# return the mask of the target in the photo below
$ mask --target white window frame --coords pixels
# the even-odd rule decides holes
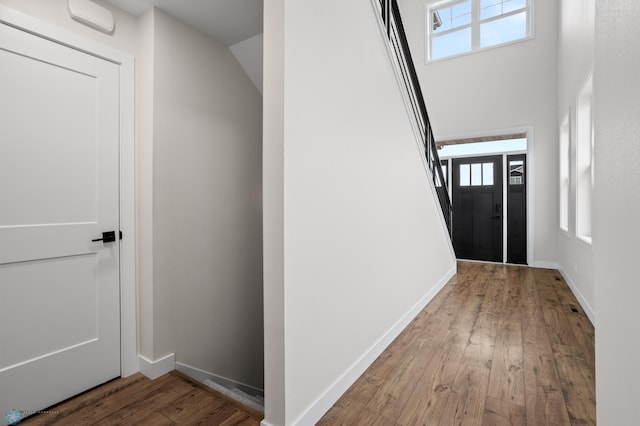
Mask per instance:
[[[481,20],[480,17],[480,0],[446,0],[444,1],[431,4],[427,2],[425,6],[426,39],[425,46],[425,62],[428,63],[441,61],[495,48],[525,41],[534,38],[533,24],[534,0],[526,0],[527,4],[524,8]],[[486,23],[518,14],[525,10],[527,15],[526,24],[527,22],[526,36],[522,38],[484,47],[480,47],[480,25]],[[444,7],[466,2],[471,1],[471,13],[472,19],[470,24],[458,27],[434,35],[433,23],[432,20],[433,12]],[[471,27],[471,50],[464,52],[440,58],[432,59],[432,40],[439,37]]]
[[[570,216],[569,209],[570,205],[571,177],[570,170],[571,158],[570,154],[571,138],[571,122],[569,113],[564,118],[561,123],[559,131],[559,221],[560,230],[569,235],[569,220]]]
[[[575,122],[576,156],[575,162],[576,202],[575,218],[576,222],[576,237],[590,246],[592,243],[592,217],[593,199],[594,165],[593,157],[594,151],[593,102],[593,81],[592,72],[589,71],[576,97]]]

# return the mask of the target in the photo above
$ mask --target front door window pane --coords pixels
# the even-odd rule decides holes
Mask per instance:
[[[471,185],[474,186],[481,186],[482,184],[482,168],[481,170],[482,165],[480,164],[472,164],[471,167]]]
[[[460,173],[460,186],[469,186],[470,184],[470,165],[468,164],[461,164],[459,169]]]
[[[490,186],[494,184],[494,176],[493,163],[483,163],[482,168],[483,166],[483,185],[486,186]]]
[[[524,163],[520,159],[516,161],[510,161],[509,166],[509,181],[510,185],[520,185],[524,183]]]

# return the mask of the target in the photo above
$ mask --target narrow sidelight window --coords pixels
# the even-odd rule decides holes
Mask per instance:
[[[576,226],[576,236],[587,243],[591,244],[592,240],[592,201],[593,179],[593,127],[592,104],[593,91],[592,88],[592,77],[589,75],[578,95],[576,105]]]

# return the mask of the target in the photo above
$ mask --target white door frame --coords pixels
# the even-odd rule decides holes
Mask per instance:
[[[534,130],[533,126],[524,126],[522,127],[506,128],[488,132],[463,133],[436,137],[436,140],[441,141],[472,138],[479,137],[490,137],[521,133],[526,133],[527,147],[525,151],[501,152],[494,152],[483,154],[473,154],[474,157],[495,155],[499,155],[503,156],[503,183],[504,187],[503,196],[503,204],[505,213],[507,206],[507,196],[506,191],[507,187],[506,168],[506,155],[526,154],[526,160],[525,168],[526,172],[526,193],[527,205],[526,209],[527,221],[527,266],[534,267],[541,267],[545,268],[550,266],[535,262],[534,229],[534,160]],[[441,158],[450,160],[448,172],[449,176],[449,194],[451,198],[452,158],[466,157],[466,154],[461,156]],[[503,262],[506,262],[506,243],[507,239],[506,230],[506,219],[503,223]]]
[[[134,159],[135,112],[134,95],[134,56],[103,46],[92,40],[65,30],[60,29],[45,22],[0,4],[0,22],[60,44],[112,62],[119,66],[120,88],[119,118],[120,126],[119,150],[120,154],[119,163],[120,230],[123,234],[123,238],[120,242],[120,301],[121,323],[121,374],[124,378],[138,371],[137,352],[136,301],[135,226]]]

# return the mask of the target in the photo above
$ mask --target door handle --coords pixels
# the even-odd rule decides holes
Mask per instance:
[[[92,239],[92,242],[96,242],[101,241],[104,243],[113,242],[116,240],[115,235],[115,231],[108,231],[102,233],[102,238],[94,239]]]

